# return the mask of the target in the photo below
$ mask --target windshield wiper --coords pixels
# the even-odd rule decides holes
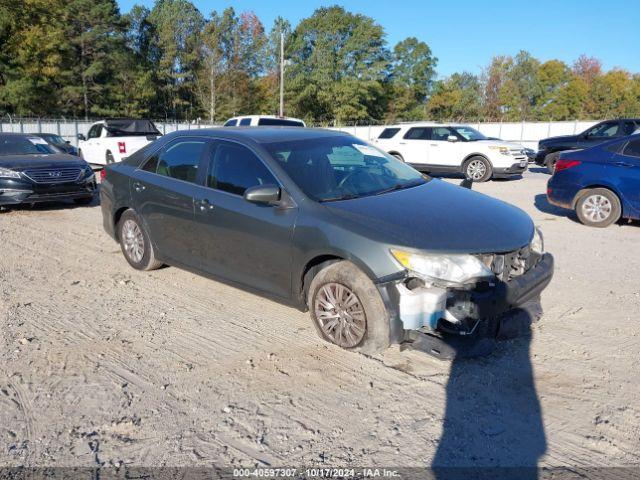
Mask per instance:
[[[361,195],[351,194],[344,194],[344,195],[319,199],[318,202],[321,203],[336,201],[352,199],[359,198],[360,196]]]
[[[407,188],[418,186],[423,184],[421,180],[420,182],[412,182],[401,184],[396,184],[393,186],[373,193],[373,195],[379,195],[390,192]]]

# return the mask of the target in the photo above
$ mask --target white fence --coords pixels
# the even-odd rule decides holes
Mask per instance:
[[[598,121],[566,121],[564,122],[527,122],[505,123],[468,123],[487,136],[520,143],[531,148],[537,148],[537,143],[540,139],[552,136],[576,134],[585,130]],[[92,122],[78,121],[68,121],[35,120],[31,121],[0,122],[0,132],[45,133],[55,133],[77,146],[77,135],[81,133],[86,135]],[[353,126],[351,127],[336,127],[335,129],[347,132],[368,141],[376,138],[386,126]],[[163,133],[168,133],[178,130],[193,130],[220,126],[216,125],[172,122],[156,122],[156,126]]]

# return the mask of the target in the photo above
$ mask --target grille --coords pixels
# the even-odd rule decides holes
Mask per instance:
[[[536,258],[536,254],[532,255],[529,245],[522,248],[511,252],[484,256],[484,262],[493,272],[499,280],[507,282],[527,272],[535,264]]]
[[[30,179],[37,183],[44,183],[49,184],[71,182],[78,180],[82,172],[82,168],[72,167],[62,167],[64,168],[48,169],[39,169],[27,170],[23,172]]]

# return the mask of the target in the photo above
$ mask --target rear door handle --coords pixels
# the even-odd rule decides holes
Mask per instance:
[[[439,145],[437,144],[432,144],[434,143],[430,144],[430,146],[436,147]]]
[[[196,201],[196,205],[198,209],[202,212],[205,212],[213,210],[215,208],[213,204],[211,204],[207,199],[204,199]]]
[[[145,190],[146,188],[142,183],[138,182],[134,182],[133,185],[135,191],[137,192],[141,192]]]
[[[633,167],[634,165],[634,164],[627,162],[622,161],[620,162],[614,162],[614,166],[615,165],[622,167]]]

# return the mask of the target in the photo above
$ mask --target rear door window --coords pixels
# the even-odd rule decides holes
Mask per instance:
[[[385,128],[378,138],[381,139],[390,139],[394,137],[400,130],[400,128]]]
[[[623,155],[633,157],[640,158],[640,138],[628,142],[624,149],[622,153]]]
[[[636,129],[640,128],[640,121],[625,121],[623,125],[623,134],[626,135],[630,135],[634,133]]]
[[[163,148],[149,159],[144,166],[143,170],[158,174],[164,176],[196,184],[198,168],[203,154],[207,146],[207,141],[203,139],[185,139],[176,141]]]
[[[245,146],[229,142],[218,142],[214,149],[206,181],[207,187],[242,196],[248,188],[264,185],[279,185],[276,179],[258,156]]]
[[[241,118],[239,125],[242,126],[250,126],[251,124],[251,118],[243,118],[242,120]]]
[[[411,140],[431,140],[431,128],[427,127],[414,127],[409,129],[403,138]]]

